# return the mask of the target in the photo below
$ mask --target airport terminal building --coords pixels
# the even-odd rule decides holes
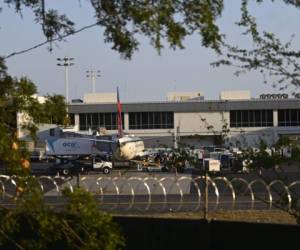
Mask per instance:
[[[257,146],[261,138],[271,145],[282,135],[287,135],[296,140],[300,139],[300,98],[290,98],[286,95],[262,95],[258,98],[251,98],[249,91],[222,91],[219,100],[205,100],[200,92],[177,92],[169,93],[167,101],[155,102],[122,103],[123,132],[145,138],[153,138],[146,141],[146,147],[157,147],[161,145],[174,146],[174,141],[197,147],[208,145],[218,145],[222,139],[226,144],[237,147]],[[101,94],[94,93],[85,96],[83,101],[72,103],[68,106],[71,122],[77,131],[84,132],[98,131],[103,134],[117,134],[117,114],[116,95]]]

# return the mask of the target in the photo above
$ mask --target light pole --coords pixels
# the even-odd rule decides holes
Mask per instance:
[[[92,93],[95,93],[95,87],[96,77],[100,77],[101,76],[100,74],[100,70],[87,70],[86,73],[87,75],[85,76],[91,79],[92,91]]]
[[[65,93],[66,103],[69,103],[69,74],[68,69],[69,71],[69,66],[73,66],[75,64],[71,62],[75,59],[73,58],[66,57],[62,58],[57,58],[57,61],[60,63],[57,63],[57,66],[63,66],[65,71]]]

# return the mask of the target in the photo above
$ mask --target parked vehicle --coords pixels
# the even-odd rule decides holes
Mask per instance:
[[[93,157],[92,159],[86,158],[88,159],[78,159],[74,160],[70,159],[58,159],[56,163],[52,166],[51,165],[51,170],[62,175],[74,175],[80,173],[87,173],[90,171],[101,171],[105,174],[109,174],[111,172],[112,168],[112,163],[104,160],[99,157]]]
[[[100,171],[101,171],[105,174],[109,174],[111,171],[113,167],[112,166],[112,162],[102,160],[102,159],[98,157],[99,158],[94,158],[93,166],[93,170]]]
[[[213,159],[209,158],[205,158],[203,161],[203,166],[205,171],[212,172],[220,172],[221,167],[220,160]]]

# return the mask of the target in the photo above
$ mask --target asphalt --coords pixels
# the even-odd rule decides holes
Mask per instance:
[[[97,172],[89,172],[89,174],[83,174],[72,176],[57,176],[55,171],[51,170],[52,163],[32,163],[32,174],[36,175],[45,194],[45,201],[52,206],[59,208],[63,206],[66,201],[61,195],[62,188],[73,188],[79,185],[92,193],[101,208],[108,211],[131,212],[141,212],[192,211],[203,210],[205,202],[204,187],[204,180],[199,177],[199,172],[195,170],[188,173],[182,174],[155,172],[139,172],[134,169],[116,169],[107,175]],[[300,181],[300,171],[298,167],[294,167],[276,171],[263,171],[261,175],[255,172],[249,173],[232,173],[228,171],[214,176],[210,176],[215,182],[218,188],[218,193],[212,184],[209,185],[207,202],[209,211],[239,209],[261,209],[261,210],[278,208],[279,204],[283,208],[288,208],[287,204],[281,205],[282,197],[277,194],[287,193],[281,183],[274,183],[271,192],[271,199],[263,182],[256,180],[262,180],[269,185],[274,180],[280,180],[288,185],[296,181]],[[12,206],[11,199],[15,194],[15,186],[11,180],[4,180],[2,176],[0,179],[5,186],[5,193],[0,201],[4,206]],[[294,194],[299,196],[300,192],[300,182],[289,190]],[[235,191],[234,194],[230,188],[221,177],[225,177],[230,181]],[[251,187],[253,194],[252,196],[248,184],[252,182]]]

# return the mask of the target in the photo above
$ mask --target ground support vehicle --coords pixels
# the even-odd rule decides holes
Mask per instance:
[[[105,161],[98,157],[92,157],[92,159],[79,159],[73,160],[67,159],[58,159],[58,160],[51,168],[52,171],[61,175],[75,175],[81,173],[87,173],[91,171],[100,171],[104,173],[104,174],[108,174],[111,172],[112,168],[112,163],[108,161]]]
[[[112,166],[112,162],[101,160],[103,159],[97,158],[93,158],[93,170],[97,171],[101,171],[105,174],[109,174],[111,171],[113,167]]]
[[[203,162],[203,166],[205,171],[208,172],[220,172],[221,166],[220,161],[215,159],[207,158],[205,158]]]
[[[135,163],[137,167],[137,171],[145,171],[150,172],[161,171],[162,169],[162,167],[160,163],[153,162],[149,161],[141,160],[132,160],[134,161],[131,161]]]

